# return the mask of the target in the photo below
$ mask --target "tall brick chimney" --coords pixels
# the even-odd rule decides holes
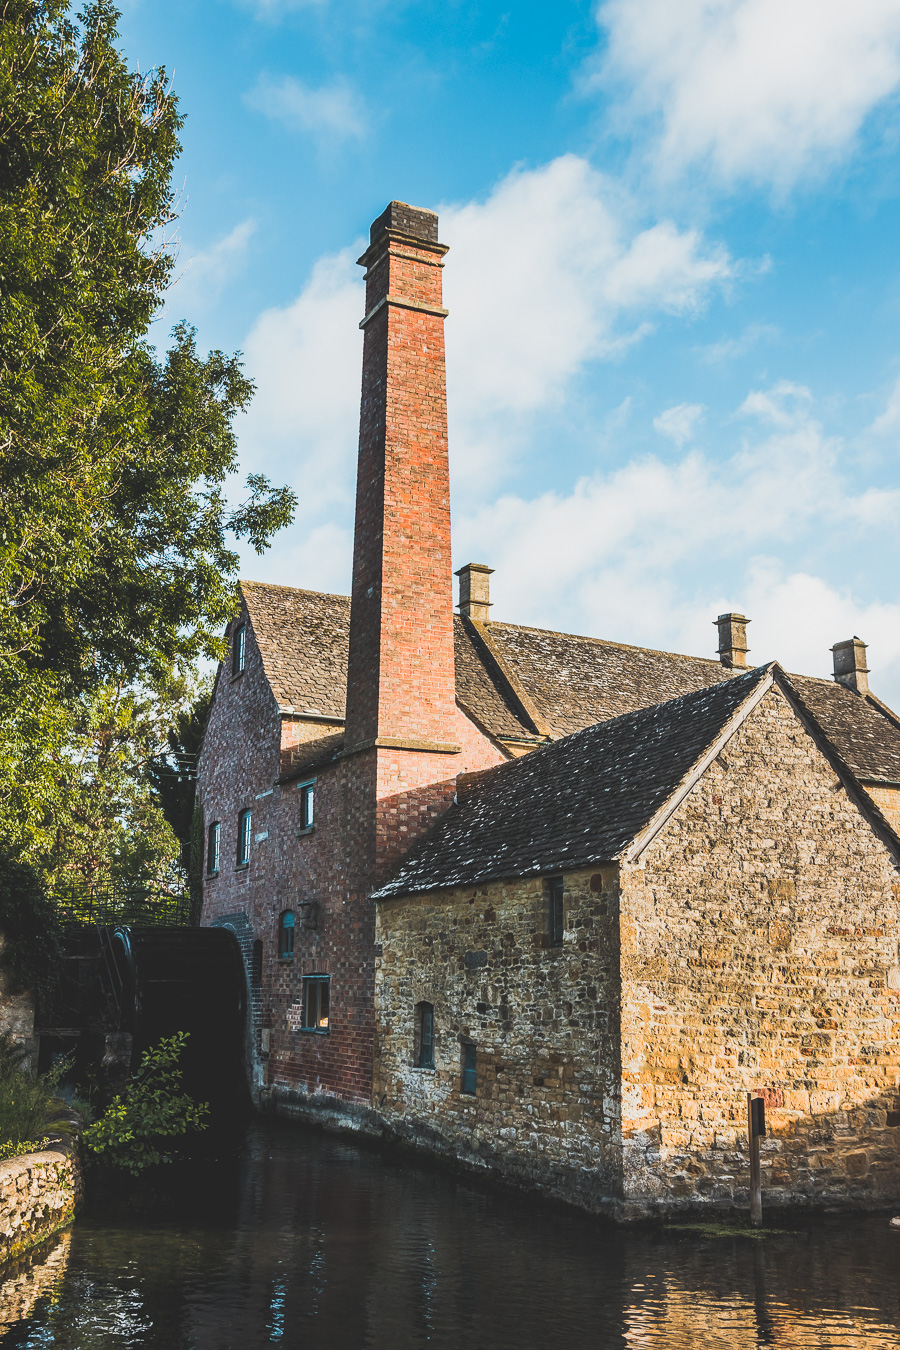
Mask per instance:
[[[869,669],[866,664],[866,655],[867,645],[855,635],[853,638],[836,643],[832,648],[834,680],[861,694],[869,693],[868,677]]]
[[[452,752],[456,724],[446,396],[441,271],[446,247],[438,242],[438,217],[432,212],[393,201],[371,226],[370,245],[359,261],[366,269],[363,366],[345,741],[348,750],[374,744]]]

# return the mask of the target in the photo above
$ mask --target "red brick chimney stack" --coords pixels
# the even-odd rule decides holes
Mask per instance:
[[[421,743],[421,747],[450,751],[456,726],[446,396],[441,271],[446,247],[438,242],[436,214],[393,201],[371,227],[370,245],[359,261],[367,270],[362,387],[345,743],[348,750],[372,744]]]

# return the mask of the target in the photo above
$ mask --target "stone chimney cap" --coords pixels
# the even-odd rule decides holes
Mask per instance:
[[[721,664],[728,669],[746,667],[746,656],[748,649],[746,638],[746,626],[750,622],[745,615],[735,612],[729,612],[718,616],[714,622],[718,629],[719,640],[718,651]]]
[[[370,244],[374,243],[380,234],[385,230],[395,231],[431,243],[438,243],[438,214],[426,209],[415,207],[401,201],[392,201],[382,213],[372,224],[370,230]]]
[[[489,579],[494,570],[485,564],[469,563],[460,568],[455,574],[460,578],[459,597],[459,612],[466,618],[482,622],[489,622],[491,604],[490,600]]]
[[[868,693],[868,677],[869,669],[866,663],[866,655],[867,645],[857,635],[849,639],[837,643],[832,646],[834,679],[859,693]]]

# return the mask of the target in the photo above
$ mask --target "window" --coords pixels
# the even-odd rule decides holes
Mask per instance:
[[[312,829],[314,824],[314,808],[315,782],[299,784],[300,802],[300,829]]]
[[[240,675],[245,670],[246,652],[246,624],[240,624],[234,631],[232,649],[232,676]]]
[[[417,1067],[425,1069],[434,1069],[434,1008],[430,1003],[420,1002],[416,1007],[416,1030],[415,1063]]]
[[[238,827],[237,866],[248,866],[250,858],[251,824],[251,811],[247,809],[240,813]]]
[[[207,868],[207,874],[211,876],[218,874],[220,857],[220,822],[214,822],[209,826],[208,835]]]
[[[294,911],[286,910],[280,915],[279,922],[278,950],[280,958],[292,958],[294,953],[295,916]]]
[[[477,1086],[477,1049],[475,1043],[467,1042],[462,1044],[462,1072],[461,1091],[465,1094],[475,1095]]]
[[[329,1030],[330,976],[325,975],[312,975],[303,978],[303,1028],[320,1032]]]
[[[551,878],[548,884],[549,902],[549,945],[554,946],[561,946],[563,942],[564,929],[563,878]]]

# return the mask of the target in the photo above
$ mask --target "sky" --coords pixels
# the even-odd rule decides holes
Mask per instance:
[[[370,223],[392,198],[437,210],[444,243],[454,561],[490,564],[494,618],[713,657],[718,613],[738,609],[750,618],[751,663],[777,658],[790,670],[830,676],[832,643],[856,634],[868,643],[872,690],[900,706],[900,0],[543,0],[123,0],[122,46],[132,64],[167,67],[186,118],[179,169],[178,276],[153,333],[160,347],[179,318],[196,324],[200,346],[241,351],[258,393],[238,423],[241,469],[293,485],[299,502],[295,521],[263,555],[242,555],[242,576],[320,590],[349,592],[363,304],[361,254]]]

